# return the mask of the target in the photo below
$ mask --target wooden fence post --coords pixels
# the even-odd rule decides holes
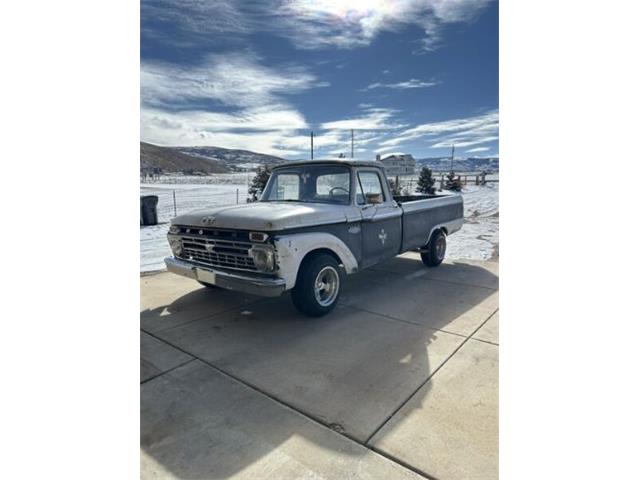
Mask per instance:
[[[173,200],[174,212],[174,216],[177,216],[177,210],[176,201],[175,190],[173,190]]]

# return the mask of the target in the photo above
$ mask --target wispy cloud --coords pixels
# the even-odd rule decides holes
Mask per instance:
[[[385,148],[400,145],[416,139],[432,139],[431,148],[443,148],[454,144],[460,147],[464,147],[489,142],[498,139],[498,110],[492,110],[483,114],[465,118],[452,119],[444,121],[421,124],[403,131],[393,138],[381,142],[380,146]]]
[[[423,29],[425,37],[419,51],[428,51],[437,48],[440,42],[442,28],[447,24],[472,21],[492,0],[281,0],[274,2],[257,2],[253,0],[141,0],[141,18],[153,20],[151,24],[144,22],[145,28],[142,34],[163,41],[162,32],[169,30],[176,32],[175,36],[165,37],[167,42],[175,43],[176,39],[182,42],[206,43],[235,40],[254,32],[270,32],[288,39],[297,49],[318,49],[333,47],[349,49],[369,45],[381,32],[398,30],[410,24]],[[230,35],[211,35],[217,33],[227,33]]]
[[[140,5],[142,44],[148,39],[168,43],[173,47],[193,47],[198,48],[205,44],[237,43],[240,36],[248,34],[253,30],[252,23],[247,15],[238,8],[239,3],[229,0],[142,0]],[[171,35],[166,34],[171,31]]]
[[[385,130],[402,128],[403,125],[395,123],[392,119],[396,111],[392,109],[371,107],[365,103],[364,113],[360,115],[351,118],[327,122],[321,124],[321,129],[332,130],[330,129],[341,130]]]
[[[477,147],[472,149],[466,150],[467,153],[473,153],[482,152],[490,150],[490,147]]]
[[[342,48],[352,48],[369,45],[382,31],[395,31],[407,25],[416,25],[425,31],[424,51],[436,49],[441,38],[440,31],[445,24],[471,21],[493,0],[399,0],[395,1],[381,0],[284,0],[274,13],[280,18],[270,25],[281,34],[291,39],[299,48],[316,49],[330,46]]]
[[[394,83],[373,83],[361,90],[364,91],[380,88],[398,89],[400,90],[432,87],[433,86],[438,85],[439,82],[433,81],[425,81],[417,79],[411,79],[406,81]]]
[[[279,155],[295,155],[303,144],[303,138],[298,138],[297,130],[306,129],[308,125],[303,115],[288,102],[287,96],[327,85],[300,67],[291,65],[287,66],[269,67],[262,65],[256,56],[244,52],[208,57],[199,65],[185,66],[163,63],[143,62],[141,69],[141,136],[143,140],[164,145],[221,145],[233,148],[244,148]]]
[[[274,68],[261,65],[258,58],[250,54],[229,54],[210,56],[199,65],[182,66],[164,63],[143,62],[141,66],[141,93],[143,104],[173,106],[196,101],[217,101],[224,105],[241,106],[259,106],[274,102],[277,97],[287,94],[295,94],[314,87],[328,86],[328,83],[319,81],[304,69],[294,66]]]

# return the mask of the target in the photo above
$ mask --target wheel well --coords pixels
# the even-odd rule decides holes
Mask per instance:
[[[310,258],[317,255],[322,254],[327,254],[333,257],[339,265],[342,265],[343,263],[339,256],[332,250],[327,248],[318,248],[320,249],[315,249],[309,252],[305,255],[299,265],[301,265]]]
[[[428,239],[427,244],[428,245],[431,240],[431,239],[435,233],[436,234],[438,231],[442,231],[445,235],[445,236],[449,234],[448,233],[446,227],[442,226],[443,227],[436,228],[432,231]]]

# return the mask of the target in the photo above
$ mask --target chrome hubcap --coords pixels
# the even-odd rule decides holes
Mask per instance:
[[[339,274],[332,266],[326,266],[317,274],[314,284],[314,292],[316,300],[320,305],[325,307],[331,305],[335,300],[338,294],[339,288]]]

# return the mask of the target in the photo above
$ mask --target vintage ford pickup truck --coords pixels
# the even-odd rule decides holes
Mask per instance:
[[[444,260],[447,236],[460,229],[463,223],[463,200],[460,194],[392,196],[383,166],[380,162],[347,160],[316,160],[284,164],[275,168],[258,202],[213,208],[178,216],[172,220],[168,238],[174,256],[165,259],[168,270],[193,279],[208,287],[218,287],[266,296],[278,296],[289,290],[296,308],[307,315],[320,316],[329,313],[337,304],[343,275],[351,274],[407,251],[418,250],[426,266],[435,267]]]

